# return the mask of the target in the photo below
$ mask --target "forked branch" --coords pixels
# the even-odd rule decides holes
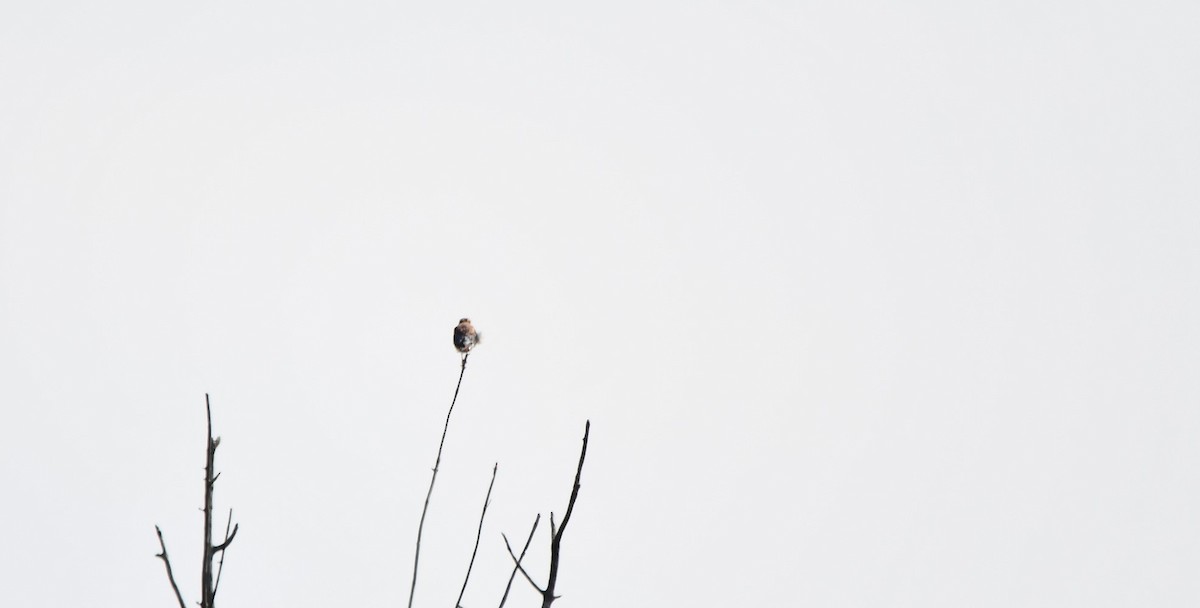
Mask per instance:
[[[216,592],[218,587],[226,550],[235,538],[240,526],[232,523],[232,509],[230,511],[224,538],[220,544],[214,545],[212,541],[212,512],[214,483],[220,474],[214,471],[216,450],[220,443],[220,437],[213,437],[210,397],[206,394],[207,437],[206,450],[204,514],[204,541],[201,580],[201,600],[198,605],[202,608],[214,608]],[[181,608],[187,608],[174,578],[172,568],[168,558],[161,530],[155,526],[163,553],[156,555],[165,562],[169,580]],[[217,552],[222,553],[215,580],[213,574],[213,560]]]
[[[536,584],[521,564],[519,559],[514,555],[506,537],[504,539],[510,555],[516,563],[516,568],[524,575],[526,579],[543,597],[542,608],[550,608],[552,604],[559,596],[554,595],[559,570],[561,551],[561,541],[573,511],[581,485],[581,475],[586,455],[590,426],[590,419],[585,425],[585,432],[573,487],[566,512],[560,525],[556,527],[554,523],[553,514],[551,514],[551,548],[550,569],[547,583],[544,589]]]

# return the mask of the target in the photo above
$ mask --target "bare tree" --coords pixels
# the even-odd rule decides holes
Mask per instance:
[[[212,431],[211,407],[208,394],[206,393],[207,435],[206,464],[205,468],[204,529],[204,549],[201,570],[201,600],[199,604],[201,608],[215,608],[215,601],[223,568],[225,552],[238,532],[239,526],[234,523],[231,531],[232,517],[232,509],[230,510],[223,541],[216,545],[212,544],[212,517],[214,484],[221,473],[214,473],[215,456],[216,450],[220,443],[220,437],[214,438]],[[187,607],[174,577],[160,527],[155,527],[162,551],[157,557],[163,560],[172,589],[181,608]],[[221,556],[214,578],[213,574],[213,561],[219,552]]]
[[[215,455],[221,439],[213,435],[210,398],[206,393],[207,438],[204,489],[203,523],[204,541],[201,569],[201,598],[197,604],[202,608],[214,608],[227,550],[239,531],[239,525],[233,523],[230,508],[223,538],[219,543],[213,543],[213,498],[215,482],[221,474],[215,471]],[[587,421],[573,487],[561,525],[555,525],[554,513],[550,513],[550,568],[545,588],[540,587],[521,564],[540,523],[540,514],[536,517],[520,556],[515,555],[505,535],[504,542],[514,562],[514,566],[500,603],[500,608],[504,607],[517,571],[543,596],[542,608],[549,608],[558,597],[555,593],[560,564],[562,539],[578,497],[583,466],[585,461],[591,422]],[[444,425],[416,536],[413,570],[408,607],[412,608],[415,594],[423,530],[436,481],[452,415],[461,389],[470,348],[478,342],[478,337],[465,318],[456,329],[455,345],[462,355],[460,373]],[[455,608],[462,608],[461,603],[471,575],[477,554],[483,526],[498,468],[495,463],[479,520],[475,542],[460,593],[455,603]],[[177,583],[161,529],[156,524],[155,528],[162,552],[155,555],[163,561],[171,587],[180,608],[188,608]],[[465,336],[460,345],[460,332]],[[468,324],[464,331],[462,323]]]

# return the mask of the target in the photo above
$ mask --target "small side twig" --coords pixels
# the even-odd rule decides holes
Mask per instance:
[[[225,537],[225,541],[220,544],[213,547],[213,553],[220,552],[224,553],[224,552],[234,539],[239,529],[239,525],[234,523],[232,534],[228,533],[228,524],[227,527],[227,536]],[[219,578],[219,568],[218,570],[218,580]],[[222,564],[223,562],[223,556],[222,558]]]
[[[220,551],[221,555],[213,590],[213,598],[215,603],[215,597],[219,588],[219,584],[223,570],[223,564],[225,557],[225,550],[233,540],[237,533],[238,527],[234,526],[231,534],[230,530],[230,525],[232,522],[232,507],[229,512],[225,534],[225,539],[221,544],[214,548],[214,551]]]
[[[482,528],[488,505],[490,501],[490,496],[494,483],[499,463],[495,463],[491,480],[485,499],[477,531],[477,535],[473,550],[464,581],[460,594],[455,604],[456,608],[461,608],[461,602],[467,586],[476,556],[482,532]]]
[[[536,531],[540,520],[540,513],[536,518],[520,556],[514,558],[515,564],[498,608],[503,608],[511,589],[512,583],[518,570],[520,570],[532,584],[533,582],[524,571],[521,563]],[[502,533],[507,547],[508,545],[508,540]],[[542,590],[534,584],[535,589]],[[512,555],[511,546],[508,552]]]
[[[167,551],[161,530],[159,526],[155,525],[156,532],[159,540],[162,552],[155,557],[162,559],[165,565],[169,580],[175,595],[178,601],[180,608],[187,608],[173,575],[172,567],[167,554]]]
[[[423,526],[427,513],[430,500],[440,465],[440,461],[450,420],[461,386],[469,353],[464,353],[461,359],[460,375],[450,407],[448,411],[434,467],[432,471],[431,481],[424,504],[419,524],[415,548],[414,565],[408,604],[408,608],[412,608],[418,571],[421,539],[423,532]]]

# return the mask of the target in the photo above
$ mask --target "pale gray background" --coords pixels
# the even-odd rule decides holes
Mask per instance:
[[[460,316],[472,316],[488,339],[471,359],[427,528],[418,606],[453,605],[493,461],[502,464],[467,608],[494,607],[509,571],[499,532],[523,538],[535,513],[565,508],[585,418],[594,428],[581,499],[567,537],[558,606],[1176,606],[1200,604],[1198,266],[1200,262],[1200,5],[1191,2],[637,3],[364,3],[337,7],[285,2],[12,3],[0,8],[0,485],[0,598],[6,607],[172,606],[152,526],[162,524],[189,602],[197,597],[204,392],[212,393],[221,448],[218,508],[233,506],[243,529],[228,557],[223,606],[401,606],[407,595],[413,538],[441,426],[459,368],[449,331]],[[511,606],[537,602],[519,580]],[[544,578],[546,539],[539,538],[534,566]]]

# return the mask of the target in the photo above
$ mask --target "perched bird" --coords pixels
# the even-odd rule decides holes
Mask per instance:
[[[456,349],[464,355],[480,342],[480,336],[472,325],[468,318],[461,318],[459,324],[454,328],[453,337],[453,342]]]

